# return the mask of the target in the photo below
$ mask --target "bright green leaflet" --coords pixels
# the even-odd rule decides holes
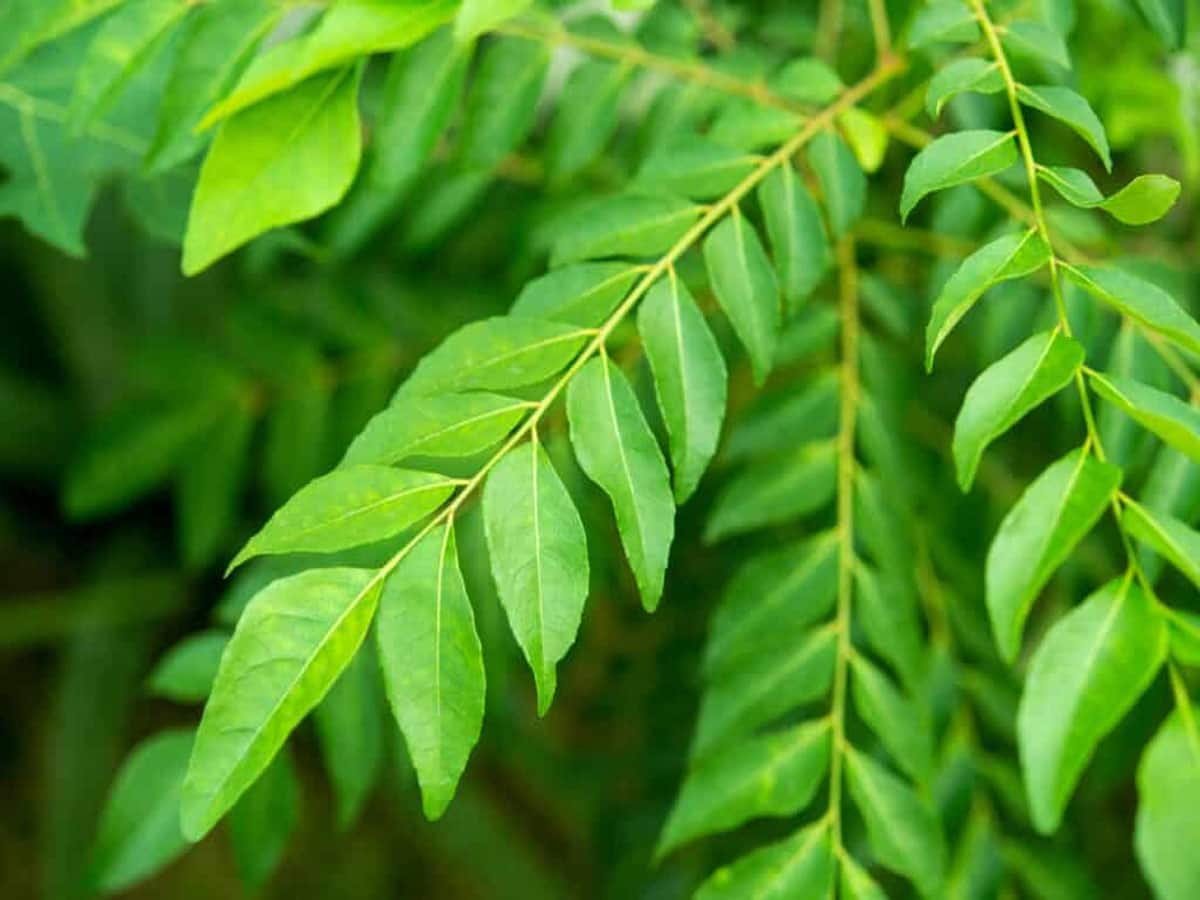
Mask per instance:
[[[465,42],[473,40],[489,30],[520,13],[531,4],[532,0],[463,0],[454,21],[454,34],[457,41]]]
[[[388,579],[381,599],[376,634],[388,699],[405,741],[420,785],[425,815],[432,820],[440,817],[451,800],[482,727],[485,693],[485,674],[474,616],[459,567],[453,528],[442,525],[429,533],[402,559]]]
[[[236,869],[242,882],[252,892],[259,891],[281,862],[299,816],[299,785],[289,756],[286,751],[279,754],[233,808],[229,816],[229,832]]]
[[[1194,851],[1200,838],[1200,736],[1196,731],[1196,722],[1200,720],[1200,708],[1191,705],[1186,716],[1178,710],[1167,719],[1144,753],[1137,772],[1138,804],[1135,840],[1138,859],[1157,895],[1165,900],[1188,900],[1200,879],[1200,859]]]
[[[725,412],[727,374],[724,359],[703,315],[685,286],[673,275],[658,282],[641,303],[638,315],[638,327],[654,377],[657,400],[668,432],[672,464],[675,500],[681,504],[692,495],[716,449]]]
[[[839,884],[840,896],[845,900],[887,900],[886,896],[875,882],[848,854],[840,859],[840,877]]]
[[[589,333],[577,327],[531,318],[504,316],[472,322],[450,335],[433,351],[425,356],[398,393],[393,403],[406,402],[409,397],[472,390],[505,390],[538,383],[559,373],[582,347]]]
[[[734,744],[760,726],[794,709],[798,705],[825,695],[832,681],[836,653],[835,636],[828,628],[807,631],[801,636],[789,635],[789,640],[775,652],[758,654],[727,668],[711,679],[702,699],[691,751],[693,759],[697,760],[714,751]]]
[[[683,199],[637,195],[619,195],[586,203],[557,222],[556,237],[551,255],[551,267],[588,259],[618,256],[655,256],[668,250],[701,217],[701,208]]]
[[[1196,353],[1200,353],[1200,325],[1165,291],[1153,283],[1120,269],[1089,266],[1067,266],[1066,270],[1070,277],[1091,294],[1116,308],[1119,312],[1156,331],[1182,346]]]
[[[605,355],[588,362],[573,379],[566,393],[571,442],[582,469],[611,499],[623,545],[641,595],[643,606],[653,612],[660,598],[674,530],[674,505],[666,464],[627,378]]]
[[[1104,127],[1086,100],[1073,90],[1059,86],[1037,86],[1019,85],[1017,91],[1018,98],[1024,104],[1062,121],[1079,134],[1095,151],[1110,172],[1112,167],[1111,155]]]
[[[189,635],[169,650],[160,660],[147,679],[147,689],[151,694],[182,703],[202,703],[210,694],[222,655],[229,641],[229,635],[223,631],[211,630]]]
[[[933,772],[933,750],[930,726],[918,705],[903,694],[890,678],[863,656],[855,655],[851,661],[851,690],[855,708],[863,720],[880,739],[897,766],[918,784],[929,784]]]
[[[1152,681],[1166,657],[1168,631],[1154,601],[1128,575],[1123,580],[1110,582],[1052,626],[1032,657],[1018,715],[1018,742],[1033,824],[1044,834],[1056,830],[1070,795],[1099,740],[1115,726]]]
[[[842,236],[853,226],[862,215],[866,203],[867,179],[853,152],[839,136],[832,132],[821,132],[809,142],[807,157],[817,177],[829,219],[832,233],[836,236]]]
[[[89,880],[100,890],[107,892],[122,891],[158,871],[182,853],[188,846],[179,826],[180,792],[193,742],[193,732],[189,730],[168,730],[147,739],[132,750],[118,773],[100,820],[92,857]]]
[[[1052,187],[1071,204],[1083,208],[1101,208],[1122,223],[1130,225],[1143,225],[1157,220],[1166,214],[1174,204],[1181,192],[1181,184],[1168,176],[1155,174],[1139,175],[1110,197],[1105,198],[1087,173],[1079,169],[1038,165],[1037,176]]]
[[[926,332],[926,370],[931,372],[935,354],[948,335],[990,287],[1000,282],[1026,276],[1038,270],[1048,262],[1051,253],[1045,242],[1036,231],[1031,230],[1022,234],[1007,235],[994,240],[967,257],[945,284],[934,304]]]
[[[371,571],[347,568],[314,569],[270,583],[252,599],[242,615],[223,658],[198,731],[181,798],[181,820],[184,836],[195,842],[205,835],[262,773],[295,727],[321,700],[362,643],[378,602],[380,584]]]
[[[744,664],[783,632],[788,640],[829,613],[835,601],[837,586],[837,544],[835,534],[823,534],[786,547],[761,554],[747,561],[731,579],[712,618],[704,656],[705,676],[719,677],[720,673]]]
[[[838,114],[837,121],[839,127],[864,173],[876,173],[882,165],[888,145],[889,135],[886,127],[880,118],[857,107],[850,107]]]
[[[553,270],[527,283],[513,303],[511,315],[536,317],[583,327],[600,327],[643,272],[643,268],[619,262],[584,262]]]
[[[382,768],[385,750],[384,720],[386,710],[377,656],[369,640],[360,649],[313,713],[314,723],[324,764],[332,782],[335,798],[335,820],[339,830],[345,831],[353,826]]]
[[[1034,335],[1006,356],[986,369],[968,389],[955,423],[952,448],[960,487],[965,491],[971,487],[980,460],[987,446],[1027,414],[1069,383],[1083,362],[1085,349],[1076,341],[1055,330]]]
[[[851,748],[846,757],[846,775],[850,794],[866,823],[869,843],[883,865],[910,878],[926,896],[937,896],[944,876],[946,851],[939,823],[932,810],[910,787],[878,763]]]
[[[828,765],[830,734],[829,723],[817,722],[798,726],[752,738],[706,758],[687,775],[665,825],[655,852],[659,859],[676,848],[701,837],[730,830],[752,819],[767,816],[788,816],[800,812],[812,799],[824,776]]]
[[[403,395],[371,419],[350,444],[342,461],[341,466],[376,465],[393,465],[413,456],[450,457],[470,456],[485,450],[502,440],[528,411],[528,402],[494,394],[478,393],[450,393],[427,396]]]
[[[901,219],[905,220],[921,199],[930,193],[1003,171],[1017,162],[1018,155],[1013,133],[987,130],[972,130],[958,132],[942,136],[933,141],[915,156],[906,171],[900,205]]]
[[[762,181],[757,193],[763,213],[781,288],[792,310],[814,290],[832,264],[832,254],[817,204],[792,165],[781,165]]]
[[[771,368],[780,325],[780,306],[779,289],[771,263],[753,226],[736,211],[715,227],[704,241],[703,254],[714,293],[750,357],[755,379],[761,385]]]
[[[832,442],[806,445],[779,457],[774,464],[750,467],[739,474],[722,489],[710,513],[704,535],[706,541],[714,542],[733,535],[793,520],[823,508],[832,498],[836,487],[836,453]]]
[[[350,64],[368,54],[398,50],[416,43],[454,15],[454,0],[430,0],[412,3],[397,3],[386,0],[350,0],[331,5],[313,30],[270,48],[256,57],[235,88],[203,116],[199,128],[208,128],[277,94],[293,89],[314,76]]]
[[[1037,21],[1022,20],[1012,22],[1005,28],[1002,38],[1004,46],[1007,50],[1049,62],[1066,69],[1072,68],[1069,53],[1061,36],[1049,26]]]
[[[235,115],[222,125],[204,162],[194,193],[185,236],[182,268],[185,275],[196,274],[246,242],[269,229],[310,218],[333,206],[345,195],[358,167],[361,148],[361,130],[356,99],[359,77],[356,70],[346,69],[311,79]]]
[[[1124,504],[1124,510],[1122,518],[1123,527],[1129,534],[1169,560],[1180,571],[1200,589],[1200,534],[1182,521],[1160,510],[1155,510],[1128,500]]]
[[[1196,462],[1200,462],[1200,410],[1174,395],[1120,376],[1089,373],[1089,383],[1099,396],[1118,407],[1137,422],[1152,432],[1167,444],[1179,450]]]
[[[989,549],[986,564],[986,600],[997,644],[1003,658],[1010,662],[1016,657],[1025,620],[1038,593],[1080,540],[1089,532],[1111,500],[1121,481],[1122,471],[1077,449],[1051,465],[1029,487],[1005,517]]]
[[[828,63],[813,57],[802,57],[788,62],[770,77],[770,85],[775,92],[801,103],[826,104],[832,102],[845,87],[841,79]]]
[[[331,552],[362,545],[394,536],[436,509],[454,490],[456,481],[437,474],[382,466],[361,465],[340,468],[309,483],[279,509],[259,532],[251,538],[230,564],[230,571],[246,560],[258,555],[297,552]]]
[[[970,92],[993,94],[1004,90],[1004,81],[997,65],[984,59],[972,57],[954,61],[936,71],[927,88],[925,100],[926,109],[931,118],[938,118],[946,102],[962,93]]]
[[[489,475],[483,495],[484,524],[493,577],[512,630],[533,672],[537,688],[539,715],[544,715],[553,699],[556,683],[556,666],[575,641],[589,587],[589,570],[586,535],[575,505],[544,450],[536,443],[528,443],[508,452]]]
[[[783,900],[790,897],[823,898],[830,896],[834,886],[835,864],[828,828],[823,824],[816,824],[778,842],[759,849],[716,871],[697,891],[694,900],[739,900],[748,896],[765,900]]]

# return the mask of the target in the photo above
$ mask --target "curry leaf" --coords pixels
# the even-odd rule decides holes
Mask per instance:
[[[844,141],[833,132],[825,131],[817,135],[809,142],[808,159],[817,177],[833,234],[839,236],[845,234],[863,214],[866,200],[867,180],[854,154]]]
[[[832,254],[817,204],[792,165],[781,165],[763,180],[758,190],[758,198],[762,208],[782,291],[793,309],[818,285],[832,263]]]
[[[1017,162],[1018,155],[1013,133],[985,130],[972,130],[950,134],[937,138],[919,152],[910,164],[905,176],[900,205],[901,218],[906,219],[918,202],[930,193],[1000,172]]]
[[[1059,86],[1038,86],[1018,85],[1017,96],[1022,103],[1047,114],[1063,122],[1075,131],[1093,148],[1104,164],[1106,169],[1111,170],[1112,164],[1107,138],[1103,125],[1086,100],[1073,90]]]
[[[958,94],[969,92],[991,94],[1003,91],[1006,85],[996,63],[973,57],[952,62],[936,71],[928,86],[925,99],[926,110],[933,119],[939,117],[944,104]]]
[[[1200,716],[1200,709],[1192,706],[1177,711],[1166,720],[1145,751],[1137,771],[1138,799],[1135,844],[1139,860],[1158,896],[1168,900],[1186,900],[1200,877],[1200,858],[1192,851],[1200,837],[1200,736],[1195,728]]]
[[[1164,557],[1200,589],[1200,534],[1182,521],[1160,510],[1154,510],[1130,500],[1125,499],[1122,523],[1125,531]]]
[[[1120,269],[1085,266],[1065,266],[1070,277],[1087,291],[1136,321],[1160,333],[1180,345],[1196,353],[1200,353],[1200,325],[1163,289],[1152,283]]]
[[[1039,166],[1037,170],[1038,177],[1054,188],[1065,199],[1077,207],[1102,209],[1124,224],[1141,225],[1156,221],[1167,213],[1178,198],[1181,188],[1180,183],[1164,175],[1140,175],[1106,199],[1087,173],[1077,168]]]
[[[747,897],[792,897],[825,898],[833,895],[835,861],[828,829],[823,822],[801,830],[787,838],[754,851],[719,869],[702,884],[695,895],[696,900],[736,900]]]
[[[1175,396],[1124,377],[1089,372],[1089,383],[1102,398],[1116,406],[1167,444],[1179,450],[1196,462],[1200,462],[1200,410]]]

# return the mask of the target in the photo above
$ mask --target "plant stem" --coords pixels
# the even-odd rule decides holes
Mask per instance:
[[[903,70],[904,61],[892,57],[856,84],[845,90],[838,99],[807,120],[799,132],[762,161],[740,182],[719,200],[708,207],[698,221],[661,257],[651,265],[590,341],[539,401],[535,401],[530,414],[445,506],[380,568],[363,590],[363,595],[375,588],[424,537],[455,514],[482,484],[487,475],[507,453],[530,434],[571,380],[594,355],[602,350],[608,338],[655,282],[665,273],[713,226],[727,214],[776,167],[786,163],[817,134],[831,126],[842,111],[858,103]]]
[[[837,440],[837,503],[838,573],[836,621],[837,645],[831,710],[832,730],[828,819],[831,824],[835,848],[842,845],[841,813],[842,763],[847,749],[845,722],[848,669],[853,648],[851,642],[851,607],[855,564],[854,519],[855,436],[859,388],[858,353],[859,322],[858,305],[858,277],[853,238],[846,236],[838,243],[839,301],[841,325],[840,398],[839,429]]]

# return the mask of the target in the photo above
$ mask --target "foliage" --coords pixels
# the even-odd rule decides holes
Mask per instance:
[[[58,491],[67,521],[116,529],[169,487],[179,574],[210,598],[213,567],[228,558],[229,589],[148,671],[146,693],[203,712],[144,736],[115,775],[86,866],[60,876],[77,891],[116,892],[156,874],[225,821],[237,874],[251,892],[271,881],[304,817],[309,718],[333,791],[337,827],[354,829],[373,795],[411,770],[426,818],[478,818],[473,784],[490,739],[526,744],[511,767],[565,805],[617,811],[603,783],[571,788],[572,764],[552,776],[520,723],[570,705],[605,607],[654,613],[664,695],[638,701],[669,737],[622,762],[679,788],[628,805],[594,891],[480,857],[498,896],[980,897],[1194,896],[1200,873],[1188,842],[1200,834],[1200,608],[1200,340],[1195,189],[1200,173],[1200,39],[1186,3],[1150,1],[1077,11],[1072,0],[776,3],[349,0],[316,6],[273,0],[16,2],[0,13],[0,211],[23,225],[40,293],[61,295],[48,245],[100,267],[124,238],[197,281],[158,270],[127,310],[132,349],[66,357],[88,411],[81,417],[44,377],[0,370],[0,415],[65,458],[0,443],[5,470]],[[120,583],[76,598],[83,629],[173,616],[181,602],[133,612]],[[13,643],[54,634],[30,604],[14,606]],[[84,236],[89,216],[137,226],[147,237]],[[690,747],[670,708],[700,682]],[[52,298],[50,322],[76,320]]]

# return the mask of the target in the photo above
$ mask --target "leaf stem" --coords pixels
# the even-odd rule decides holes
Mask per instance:
[[[828,814],[836,847],[842,844],[841,812],[842,764],[847,747],[845,722],[848,669],[853,652],[851,641],[851,608],[855,562],[854,533],[854,492],[856,420],[859,396],[858,345],[859,336],[858,275],[853,238],[846,236],[837,246],[841,331],[840,392],[839,430],[837,438],[837,516],[836,533],[839,545],[836,619],[837,643],[831,713],[833,731],[831,746],[829,803]]]
[[[364,589],[364,594],[386,578],[390,573],[424,537],[445,521],[450,520],[482,484],[488,474],[506,454],[530,434],[571,380],[595,354],[602,351],[608,338],[655,282],[665,273],[713,226],[738,205],[740,201],[777,167],[788,162],[815,135],[831,126],[842,111],[856,104],[901,72],[906,64],[902,59],[891,57],[856,84],[846,89],[836,100],[809,119],[795,135],[762,161],[721,199],[707,207],[698,221],[661,257],[647,269],[637,283],[543,397],[532,406],[530,414],[445,506],[383,565]]]

